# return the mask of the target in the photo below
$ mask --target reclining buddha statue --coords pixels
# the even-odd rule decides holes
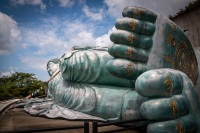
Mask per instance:
[[[48,94],[46,100],[38,102],[31,102],[25,106],[25,110],[31,114],[44,115],[51,118],[60,117],[68,119],[83,119],[105,121],[140,120],[138,122],[131,125],[137,127],[144,125],[148,125],[147,130],[148,133],[167,133],[171,132],[176,133],[200,133],[200,104],[199,95],[200,81],[198,63],[200,63],[200,51],[195,51],[185,33],[174,23],[158,14],[143,8],[132,6],[128,6],[122,12],[123,18],[117,20],[115,26],[117,30],[111,33],[110,40],[114,43],[109,47],[74,47],[68,51],[60,58],[50,60],[47,65],[47,69],[51,79],[48,84]],[[41,102],[45,103],[42,108]]]

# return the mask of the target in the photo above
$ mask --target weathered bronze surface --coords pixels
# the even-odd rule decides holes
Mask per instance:
[[[139,7],[129,6],[123,9],[123,18],[117,21],[115,25],[117,30],[111,33],[110,38],[113,43],[109,48],[93,47],[76,47],[65,53],[62,57],[55,60],[50,60],[47,65],[49,75],[54,78],[48,83],[48,97],[44,100],[31,101],[25,106],[25,110],[31,114],[38,115],[43,115],[52,118],[79,119],[84,119],[104,121],[116,121],[134,119],[140,120],[145,119],[152,121],[151,123],[142,121],[131,125],[137,127],[149,124],[147,130],[150,133],[173,132],[177,131],[181,133],[183,132],[200,133],[200,101],[193,87],[200,87],[200,83],[198,65],[196,57],[200,56],[200,52],[194,52],[192,45],[183,31],[171,21],[151,11]],[[59,71],[61,71],[56,76],[52,76]]]

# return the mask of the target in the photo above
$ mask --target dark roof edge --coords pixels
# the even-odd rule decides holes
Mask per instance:
[[[180,16],[190,11],[200,7],[200,0],[196,0],[191,2],[186,6],[185,7],[184,9],[178,9],[180,10],[176,13],[177,14],[173,16],[169,15],[169,19],[171,19],[171,20]]]

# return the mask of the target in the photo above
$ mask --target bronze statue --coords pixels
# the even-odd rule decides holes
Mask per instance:
[[[110,38],[113,43],[111,47],[107,48],[95,47],[74,47],[60,58],[51,60],[47,63],[47,68],[50,76],[54,77],[48,84],[48,95],[46,99],[36,103],[35,101],[31,102],[25,106],[25,110],[31,114],[40,115],[44,115],[52,118],[61,117],[68,119],[93,119],[103,121],[117,121],[133,119],[141,120],[144,119],[148,120],[132,124],[132,126],[139,126],[148,124],[147,133],[173,132],[186,133],[192,132],[196,133],[200,132],[200,108],[199,97],[196,91],[200,86],[200,83],[198,63],[200,63],[200,51],[195,52],[189,40],[183,31],[174,23],[168,19],[161,16],[153,12],[143,8],[132,6],[128,6],[123,11],[123,18],[117,20],[115,26],[117,31],[112,32]]]

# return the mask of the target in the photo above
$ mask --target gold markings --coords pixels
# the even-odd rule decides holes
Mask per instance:
[[[166,62],[170,63],[173,66],[169,67],[172,68],[176,70],[179,70],[185,73],[191,79],[194,84],[197,78],[198,74],[196,71],[198,70],[198,68],[197,61],[193,50],[191,46],[187,43],[183,41],[182,41],[175,47],[174,48],[173,53],[168,54],[167,52],[163,57],[163,60]]]
[[[189,59],[189,55],[187,46],[185,42],[181,42],[183,43],[180,43],[178,47],[176,49],[174,55],[175,60],[174,64],[174,68],[182,71],[187,73],[188,72],[186,72],[188,68],[189,70],[190,61],[187,59]],[[185,65],[189,64],[188,65],[188,66]]]
[[[141,10],[136,8],[136,9],[133,10],[133,13],[139,17],[140,17],[140,16],[142,12]]]
[[[181,123],[178,123],[176,126],[176,130],[180,132],[178,133],[184,133],[184,129]]]
[[[168,73],[166,73],[166,81],[163,83],[168,87],[167,89],[171,95],[172,92],[173,86],[173,85],[172,81],[170,77],[170,74]]]
[[[129,24],[129,25],[131,28],[131,30],[134,30],[136,28],[136,24],[134,20],[132,20]]]
[[[128,39],[128,41],[131,43],[129,44],[133,44],[133,43],[135,39],[134,35],[132,34],[131,33]]]
[[[129,46],[128,49],[125,53],[130,59],[133,55],[133,48],[132,50]]]
[[[131,62],[130,62],[125,66],[124,67],[125,71],[126,69],[126,73],[129,77],[130,76],[134,73],[135,69],[134,64]]]
[[[171,100],[169,105],[170,109],[171,107],[173,111],[173,115],[177,115],[175,114],[179,111],[178,110],[176,103],[172,100]]]
[[[185,66],[186,63],[185,62],[186,58],[184,53],[182,53],[182,54],[179,60],[180,60],[178,64],[181,71],[182,70],[183,70]]]
[[[169,46],[170,44],[173,48],[176,44],[176,42],[174,36],[171,34],[169,34],[167,39]]]
[[[167,54],[163,56],[163,59],[167,62],[173,64],[173,60],[171,56],[168,54]]]
[[[176,41],[174,36],[171,34],[169,34],[167,38],[167,40],[168,44],[172,46],[173,48],[176,44]],[[176,32],[177,28],[175,24],[172,23],[170,24],[173,31]]]

